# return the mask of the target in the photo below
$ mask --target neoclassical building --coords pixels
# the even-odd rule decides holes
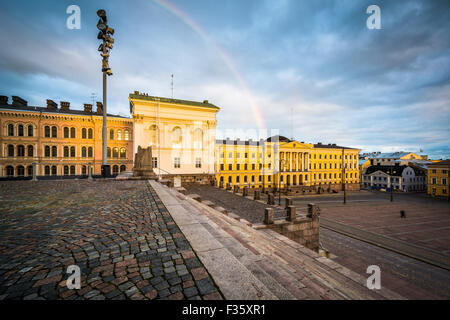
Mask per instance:
[[[216,114],[220,109],[206,100],[202,102],[157,97],[135,91],[134,93],[129,95],[130,110],[133,120],[133,132],[134,152],[137,152],[138,146],[145,148],[151,146],[152,150],[153,165],[155,173],[162,178],[172,180],[175,185],[195,182],[200,183],[208,183],[214,179],[215,169],[215,150]]]
[[[97,103],[97,110],[93,110],[91,104],[85,104],[83,110],[72,109],[69,102],[61,102],[60,105],[49,99],[46,107],[34,106],[29,106],[26,100],[16,96],[12,97],[11,104],[7,96],[0,96],[0,177],[12,177],[33,176],[33,162],[36,162],[36,174],[40,176],[86,176],[88,172],[88,166],[91,165],[94,174],[101,174],[102,154],[102,108],[101,103]],[[120,116],[109,114],[107,123],[108,131],[108,162],[113,173],[132,169],[133,137],[133,128],[132,119]]]

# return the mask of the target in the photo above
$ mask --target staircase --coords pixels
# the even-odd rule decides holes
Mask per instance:
[[[225,299],[254,300],[331,299],[335,300],[346,299],[404,299],[401,296],[387,289],[369,290],[366,286],[366,278],[330,260],[274,231],[267,229],[258,230],[238,220],[219,212],[210,206],[206,205],[154,181],[149,181],[200,259],[224,295]]]

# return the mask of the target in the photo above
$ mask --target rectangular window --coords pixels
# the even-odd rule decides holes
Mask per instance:
[[[244,176],[244,183],[247,183],[247,176]]]
[[[157,157],[152,157],[152,166],[153,168],[157,168],[158,166],[158,161]]]
[[[236,166],[236,170],[240,170],[240,164],[237,164]]]
[[[201,158],[196,158],[195,161],[195,167],[197,168],[201,168]]]
[[[256,166],[255,164],[252,164],[252,170],[255,170]]]
[[[181,164],[180,166],[180,159],[179,157],[175,157],[174,160],[174,168],[180,168]]]
[[[230,154],[229,152],[229,156],[227,157],[232,158],[233,157],[231,152]]]
[[[236,183],[239,183],[240,181],[240,176],[237,176],[236,179]]]
[[[432,178],[431,181],[432,181],[431,184],[438,184],[436,182],[436,178]]]
[[[240,153],[236,153],[236,158],[240,158]]]
[[[269,174],[268,178],[268,182],[271,182],[271,176]]]
[[[228,170],[231,171],[232,169],[232,164],[229,164],[228,166]]]
[[[244,164],[244,169],[245,171],[248,170],[248,165],[246,164]]]
[[[224,171],[224,164],[220,164],[220,171]]]
[[[442,184],[445,185],[447,184],[447,179],[445,178],[442,179]]]

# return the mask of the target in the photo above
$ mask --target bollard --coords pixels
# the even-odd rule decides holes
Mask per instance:
[[[287,208],[287,220],[293,222],[291,221],[295,221],[296,217],[296,207],[292,205],[289,205]]]
[[[244,197],[248,196],[248,187],[244,187],[243,190],[243,195]]]
[[[272,205],[276,204],[275,203],[274,199],[274,195],[273,193],[269,193],[268,196],[268,200],[267,204]]]
[[[269,225],[274,223],[274,213],[272,208],[265,208],[264,223],[264,224]]]
[[[286,197],[285,200],[285,209],[289,208],[288,207],[293,205],[293,200],[290,198]]]
[[[307,216],[308,218],[312,218],[317,216],[317,206],[313,203],[309,203],[308,206],[308,212]]]
[[[259,190],[255,190],[254,193],[254,200],[260,200],[260,191]]]
[[[37,162],[34,162],[32,163],[33,167],[33,176],[32,181],[37,181]]]

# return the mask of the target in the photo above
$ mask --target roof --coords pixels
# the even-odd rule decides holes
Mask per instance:
[[[353,148],[349,147],[339,146],[335,144],[328,144],[316,143],[318,144],[314,144],[314,148],[323,148],[340,149],[353,149],[357,150],[357,148]]]
[[[405,165],[401,166],[384,166],[377,165],[373,166],[369,166],[366,170],[366,174],[371,174],[377,171],[381,171],[389,175],[396,176],[401,176],[404,169],[408,167],[408,166]]]
[[[130,93],[132,94],[129,94],[129,98],[134,99],[146,100],[151,101],[158,102],[156,101],[167,103],[186,105],[202,107],[210,108],[218,110],[220,110],[220,108],[208,102],[208,100],[201,102],[187,100],[175,99],[170,98],[153,96],[149,96],[145,94],[134,93]]]
[[[9,104],[0,105],[0,110],[5,110],[29,112],[38,112],[55,114],[64,115],[68,115],[91,116],[101,116],[94,112],[90,113],[83,110],[74,110],[76,109],[63,110],[59,108],[57,109],[48,109],[47,107],[31,106],[17,106]],[[113,117],[127,119],[132,119],[129,117],[127,117],[108,113],[107,116],[109,117]]]
[[[233,140],[227,139],[223,140],[221,139],[216,139],[216,144],[236,145],[249,145],[258,146],[263,143],[263,139],[262,141],[258,141],[248,140],[247,141],[243,140]]]
[[[265,140],[268,142],[291,142],[295,140],[291,140],[286,137],[278,135],[277,135],[270,137]]]
[[[433,167],[446,166],[450,166],[450,159],[445,160],[441,161],[428,164],[428,167]]]
[[[376,155],[371,156],[370,154],[369,156],[370,158],[377,159],[388,158],[399,159],[413,152],[408,152],[400,151],[398,152],[384,153],[380,153]]]

